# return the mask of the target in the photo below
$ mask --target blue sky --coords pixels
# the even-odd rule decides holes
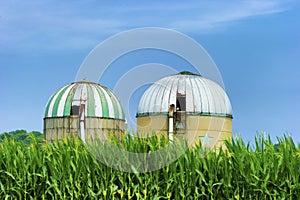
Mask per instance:
[[[300,58],[300,4],[296,1],[277,1],[273,0],[259,1],[202,1],[149,1],[145,2],[137,1],[86,1],[30,1],[1,1],[0,6],[0,88],[1,92],[0,117],[0,132],[22,129],[42,131],[44,107],[51,95],[59,88],[75,80],[76,74],[83,60],[96,45],[113,35],[129,29],[153,26],[173,29],[181,32],[194,39],[205,48],[217,65],[222,75],[226,90],[230,98],[234,112],[233,129],[233,134],[240,134],[245,140],[252,140],[258,131],[266,131],[274,138],[288,132],[294,138],[296,142],[300,142],[300,68],[299,64]],[[159,52],[145,52],[131,57],[118,60],[130,69],[139,64],[154,62],[159,62],[174,66],[179,71],[186,70],[186,64],[169,55],[160,52],[159,60],[150,60]],[[141,88],[133,97],[130,108],[131,117],[135,114],[139,96],[145,88]],[[101,84],[113,87],[112,83],[116,78],[102,80]]]

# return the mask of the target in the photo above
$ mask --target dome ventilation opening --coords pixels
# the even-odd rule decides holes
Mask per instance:
[[[188,71],[183,71],[178,74],[183,75],[197,75],[193,73]]]

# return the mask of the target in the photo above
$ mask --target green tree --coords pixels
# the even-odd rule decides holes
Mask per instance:
[[[36,131],[27,132],[26,130],[20,129],[22,130],[17,130],[9,132],[5,132],[1,134],[0,135],[0,142],[2,142],[5,138],[24,142],[26,144],[30,144],[32,141],[32,137],[30,136],[34,136],[39,143],[43,142],[44,138],[43,133]]]

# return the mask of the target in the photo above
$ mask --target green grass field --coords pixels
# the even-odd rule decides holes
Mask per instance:
[[[102,164],[87,150],[80,140],[75,139],[65,140],[54,144],[39,142],[33,134],[29,144],[10,138],[4,138],[0,143],[0,199],[7,199],[285,199],[298,199],[300,194],[300,145],[296,146],[290,137],[284,137],[274,144],[268,139],[257,137],[253,146],[246,144],[240,139],[226,142],[227,150],[221,150],[217,152],[204,150],[200,145],[194,148],[190,148],[176,161],[166,167],[156,171],[145,173],[129,173],[115,170]],[[138,152],[150,152],[167,145],[167,140],[152,138],[145,140],[128,138],[122,142],[125,149]]]

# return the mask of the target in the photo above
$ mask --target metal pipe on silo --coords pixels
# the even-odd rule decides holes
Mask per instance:
[[[174,141],[173,137],[174,129],[174,111],[175,105],[173,104],[171,104],[169,110],[168,119],[169,117],[169,126],[168,133],[169,141],[172,142]]]
[[[83,142],[85,142],[85,106],[83,103],[81,106],[80,121],[80,136]]]

